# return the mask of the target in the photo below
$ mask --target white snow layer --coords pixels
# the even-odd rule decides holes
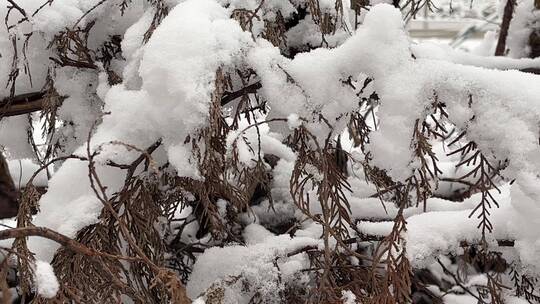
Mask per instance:
[[[256,232],[252,230],[251,234],[260,233],[264,236],[264,242],[246,246],[213,247],[206,250],[197,260],[195,264],[187,286],[188,296],[194,299],[204,293],[208,288],[228,285],[232,286],[238,284],[249,290],[245,293],[237,293],[234,288],[225,289],[225,296],[224,303],[244,303],[253,293],[258,292],[266,298],[272,299],[272,294],[278,302],[278,293],[283,290],[285,282],[292,280],[298,271],[308,266],[309,261],[304,253],[288,257],[287,253],[308,246],[317,246],[320,241],[312,238],[296,237],[291,239],[289,235],[273,236],[267,237],[265,232]]]
[[[498,159],[512,160],[503,174],[517,180],[502,199],[501,209],[492,211],[496,228],[493,237],[515,237],[520,258],[527,263],[539,265],[540,242],[537,229],[540,217],[540,205],[537,200],[540,195],[540,152],[538,145],[540,110],[538,76],[512,71],[497,71],[489,68],[507,69],[540,66],[538,60],[518,62],[511,59],[479,58],[426,45],[412,46],[405,31],[401,13],[388,4],[375,5],[366,15],[363,23],[351,37],[342,36],[333,49],[320,48],[288,59],[280,54],[280,50],[261,38],[255,39],[230,18],[231,10],[239,6],[261,4],[254,0],[185,0],[178,3],[155,31],[146,45],[141,38],[152,19],[153,8],[132,5],[131,18],[123,19],[104,5],[82,20],[82,24],[98,15],[103,22],[92,41],[93,46],[102,44],[99,38],[115,34],[125,35],[122,45],[125,62],[119,66],[124,82],[110,87],[105,73],[74,71],[68,68],[57,70],[56,89],[70,96],[60,109],[61,118],[74,121],[74,129],[64,129],[62,135],[80,140],[72,150],[81,155],[86,154],[85,139],[95,121],[102,119],[91,139],[91,150],[100,149],[101,155],[96,170],[111,195],[123,184],[126,172],[102,164],[108,159],[127,164],[138,155],[119,145],[106,144],[118,140],[144,149],[159,139],[163,139],[163,161],[170,161],[180,176],[202,178],[192,160],[190,147],[183,144],[186,137],[206,126],[218,68],[226,72],[248,67],[254,70],[263,85],[259,95],[269,103],[270,111],[266,119],[281,118],[279,122],[272,123],[260,142],[263,151],[273,151],[282,158],[277,165],[273,191],[285,198],[289,195],[287,187],[295,157],[293,152],[278,142],[301,123],[322,142],[329,134],[342,134],[347,120],[343,115],[358,108],[358,98],[354,90],[343,83],[350,77],[355,80],[366,75],[374,79],[374,88],[382,101],[378,113],[382,125],[372,135],[368,148],[373,157],[373,164],[387,171],[394,180],[404,181],[418,165],[411,151],[411,139],[416,121],[430,114],[434,93],[445,103],[452,122],[483,150],[492,152]],[[284,236],[274,237],[254,225],[245,232],[249,245],[210,249],[198,259],[187,291],[194,298],[215,282],[240,274],[257,278],[254,282],[275,282],[273,259],[301,246],[316,242],[311,238],[291,240]],[[45,226],[72,237],[83,227],[96,222],[102,208],[88,182],[88,163],[67,159],[49,181],[49,190],[40,200],[40,211],[33,222],[38,226]],[[472,231],[477,222],[467,216],[474,202],[446,207],[444,202],[432,200],[426,215],[415,209],[408,210],[407,253],[420,262],[441,251],[452,250],[450,242],[477,237]],[[42,86],[45,79],[49,54],[44,51],[48,38],[64,27],[73,25],[98,0],[88,1],[64,0],[47,7],[46,14],[32,21],[31,27],[44,35],[33,35],[29,59],[34,85],[24,76],[17,84],[18,93],[30,92]],[[29,126],[22,119],[10,118],[0,122],[0,144],[14,158],[27,157],[30,150],[14,131],[20,132]],[[374,217],[392,216],[394,209],[385,214],[379,201],[352,194],[351,208],[354,215]],[[11,47],[8,33],[0,32],[0,81],[6,84],[10,67]],[[49,261],[58,245],[44,239],[30,238],[29,245],[39,259]],[[285,18],[295,11],[283,1],[266,1],[263,8],[266,20],[270,20],[276,15],[270,8],[280,7]],[[362,223],[360,227],[374,233],[387,231],[385,227]],[[39,3],[28,0],[18,2],[30,11]],[[0,85],[0,97],[8,96],[8,89]],[[301,261],[291,261],[290,269],[297,269]],[[101,116],[99,102],[103,102],[106,115]],[[306,236],[317,229],[305,227]],[[216,268],[220,263],[236,267]],[[261,263],[264,267],[255,269],[252,263]],[[329,123],[320,123],[320,113]],[[250,155],[246,154],[242,161],[249,163]]]
[[[55,275],[52,266],[48,263],[37,259],[35,269],[35,282],[37,286],[37,293],[41,296],[45,298],[53,298],[59,290],[59,284]]]
[[[101,160],[112,159],[120,163],[128,163],[137,156],[134,152],[129,153],[120,145],[106,145],[111,141],[119,141],[143,148],[162,138],[172,164],[176,165],[180,176],[198,177],[197,169],[189,163],[189,150],[183,144],[186,136],[205,125],[214,84],[216,70],[223,65],[234,65],[244,46],[252,43],[249,34],[243,32],[237,23],[230,19],[226,9],[211,0],[199,0],[181,3],[170,12],[145,46],[141,48],[142,56],[131,55],[133,61],[140,61],[138,69],[130,70],[141,78],[142,86],[138,89],[129,89],[123,84],[111,87],[101,83],[99,89],[105,103],[105,111],[112,113],[104,117],[92,138],[93,149],[101,146]],[[75,160],[67,160],[50,181],[49,190],[40,201],[41,212],[36,216],[34,223],[48,227],[73,237],[79,229],[96,221],[102,205],[95,197],[88,180],[88,164]],[[122,185],[125,172],[106,166],[97,166],[98,173],[103,183],[108,185],[109,194]],[[57,245],[47,240],[33,238],[28,245],[45,259],[50,259]],[[86,155],[86,147],[82,146],[75,153]],[[135,22],[133,32],[139,32],[141,25]],[[139,22],[148,23],[144,16]],[[101,82],[107,81],[105,77],[99,77]]]

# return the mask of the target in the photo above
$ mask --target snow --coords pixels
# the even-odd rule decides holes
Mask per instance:
[[[508,31],[508,37],[506,43],[507,45],[508,55],[513,58],[520,58],[529,56],[530,51],[528,44],[529,37],[532,31],[533,26],[537,21],[537,13],[534,7],[534,1],[527,1],[521,0],[516,2],[516,6]]]
[[[454,49],[451,48],[447,45],[428,42],[420,43],[411,45],[411,50],[417,58],[433,59],[451,62],[466,65],[503,70],[514,70],[530,68],[540,68],[540,58],[515,58],[498,56],[488,55],[479,55]]]
[[[258,153],[260,149],[262,155],[269,154],[287,161],[294,161],[296,157],[295,153],[286,145],[282,141],[283,138],[277,133],[270,132],[269,124],[262,124],[256,127],[250,127],[246,120],[239,123],[239,131],[231,131],[228,135],[226,140],[227,150],[227,156],[230,158],[233,152],[234,144],[237,146],[236,151],[238,154],[239,159],[242,164],[248,167],[252,167],[256,165],[256,160],[258,160]],[[255,118],[262,123],[266,117],[263,116]]]
[[[272,299],[279,301],[278,293],[283,289],[283,282],[294,278],[283,276],[283,272],[293,274],[307,265],[308,261],[303,257],[297,262],[287,263],[287,261],[295,260],[295,256],[288,258],[286,254],[302,247],[318,245],[319,241],[311,238],[296,237],[292,239],[287,235],[267,237],[265,242],[246,246],[227,246],[222,248],[214,247],[206,250],[196,261],[189,281],[186,286],[188,295],[193,299],[199,297],[209,288],[222,284],[229,285],[226,290],[224,303],[243,303],[243,297],[249,298],[249,293],[257,292]],[[249,291],[238,292],[236,284],[238,280],[246,283],[245,287]],[[278,261],[279,266],[282,270],[281,277],[273,261]]]
[[[8,167],[15,185],[19,188],[23,187],[27,184],[29,180],[40,167],[39,165],[35,163],[30,159],[18,159],[14,160],[8,160]],[[34,186],[46,186],[48,181],[47,182],[47,177],[46,170],[43,170],[34,178],[33,183]]]
[[[204,304],[207,302],[201,297],[200,297],[196,299],[191,303],[196,304]]]
[[[40,211],[35,217],[33,223],[37,226],[42,226],[50,228],[69,237],[75,237],[77,231],[86,226],[97,222],[103,205],[97,198],[90,186],[88,175],[88,164],[78,160],[70,159],[64,162],[62,166],[49,181],[49,187],[47,192],[41,198],[39,202],[40,206]],[[59,245],[47,239],[36,237],[30,237],[28,243],[29,248],[34,252],[39,259],[46,261],[50,261]],[[121,180],[125,174],[118,169],[107,167],[105,168],[97,168],[101,181],[109,185],[108,194],[110,195],[116,188],[120,186]]]
[[[44,33],[52,33],[61,31],[66,27],[70,27],[75,24],[76,21],[83,16],[84,12],[80,6],[79,8],[79,1],[73,0],[70,0],[53,3],[49,6],[45,6],[40,14],[37,14],[33,21],[35,29]],[[97,1],[88,1],[92,4],[98,3]]]
[[[55,84],[55,88],[60,96],[67,96],[58,110],[58,119],[67,122],[72,122],[63,126],[56,135],[63,146],[62,150],[65,155],[69,155],[86,142],[92,128],[95,124],[100,121],[102,104],[96,95],[96,89],[98,82],[98,76],[94,71],[86,70],[82,70],[72,67],[64,67],[56,70]]]
[[[540,110],[537,99],[540,92],[535,84],[539,77],[512,71],[489,70],[482,67],[515,67],[516,60],[506,59],[468,57],[457,52],[439,51],[439,55],[431,53],[424,46],[411,49],[399,12],[388,5],[376,5],[366,17],[363,26],[349,39],[335,49],[319,49],[298,55],[292,60],[281,57],[276,49],[260,41],[258,46],[249,54],[249,62],[254,66],[263,83],[262,95],[270,102],[271,111],[267,117],[289,117],[294,114],[305,119],[307,128],[321,140],[330,132],[339,133],[343,128],[337,118],[341,112],[345,113],[354,109],[356,99],[349,89],[336,85],[347,75],[355,76],[364,73],[374,77],[376,90],[383,102],[379,108],[380,128],[372,134],[368,147],[373,156],[372,164],[384,168],[394,180],[402,181],[409,177],[417,165],[412,154],[410,139],[414,131],[414,123],[429,113],[428,106],[432,101],[433,91],[447,105],[450,118],[459,128],[468,130],[468,138],[475,141],[483,151],[493,151],[497,159],[511,159],[509,168],[505,170],[505,175],[518,178],[516,184],[527,183],[526,173],[540,171],[537,139]],[[409,218],[408,253],[420,263],[440,250],[449,251],[452,243],[459,244],[458,239],[477,241],[476,220],[467,218],[470,210],[437,213],[433,212]],[[523,200],[512,200],[512,206],[508,200],[500,209],[494,212],[494,219],[501,228],[502,237],[518,236],[507,227],[513,216],[513,205],[519,206]],[[321,112],[333,125],[331,130],[315,118]],[[286,175],[279,177],[282,170],[277,169],[275,185],[279,188],[281,179],[286,190]],[[355,213],[373,216],[374,209],[369,207]],[[450,229],[449,225],[435,225],[435,223],[447,223],[450,218],[459,228]],[[287,129],[271,124],[271,130],[287,134]],[[467,61],[476,62],[479,67],[456,64]],[[532,200],[539,192],[536,188],[528,192]],[[412,60],[411,51],[421,54],[417,59]],[[474,207],[469,204],[456,205],[452,208]],[[361,202],[375,206],[376,200]],[[353,210],[362,204],[352,201]],[[468,105],[470,93],[473,97],[472,107]],[[377,230],[382,235],[389,230]],[[520,227],[512,227],[517,230],[528,230]],[[524,64],[537,64],[536,60]],[[522,212],[531,208],[524,207]]]
[[[45,298],[53,298],[59,290],[59,284],[52,267],[49,263],[39,260],[36,261],[35,276],[35,282],[37,286],[37,293],[41,296]]]
[[[307,120],[307,128],[321,140],[330,131],[336,133],[344,128],[343,121],[338,121],[339,115],[355,109],[355,96],[351,89],[336,84],[347,75],[356,76],[362,72],[375,78],[375,87],[383,103],[379,109],[379,118],[383,122],[380,127],[372,136],[369,148],[374,156],[373,164],[386,170],[396,180],[403,180],[410,176],[416,165],[413,158],[410,140],[416,120],[429,113],[427,107],[431,102],[433,92],[437,92],[439,99],[447,103],[451,119],[458,127],[469,130],[469,137],[477,142],[481,148],[497,147],[495,154],[500,159],[513,159],[509,172],[517,172],[518,168],[529,167],[530,159],[538,157],[535,136],[540,112],[535,97],[540,93],[534,86],[538,76],[524,74],[513,71],[495,71],[425,58],[412,59],[409,41],[404,31],[400,13],[388,5],[376,5],[366,17],[363,26],[342,45],[332,50],[320,49],[298,55],[292,60],[281,57],[276,49],[259,40],[259,47],[254,49],[249,56],[249,62],[254,66],[263,83],[262,95],[270,101],[271,111],[268,118],[285,117],[294,113]],[[317,119],[319,113],[323,114],[327,120],[333,123],[332,130]],[[272,130],[286,134],[287,130],[271,124]],[[468,94],[473,94],[473,109],[468,108]],[[483,116],[468,125],[469,118],[474,114]],[[504,115],[505,124],[499,124],[500,115]],[[362,47],[369,42],[370,48]],[[507,110],[512,102],[511,113]],[[509,86],[516,89],[509,92]]]
[[[407,231],[404,235],[407,246],[407,253],[411,262],[415,267],[424,268],[436,261],[432,260],[439,255],[459,252],[461,240],[471,244],[478,243],[481,237],[481,232],[477,227],[480,220],[475,216],[469,217],[470,213],[480,201],[480,194],[475,194],[464,202],[459,203],[444,201],[438,207],[434,204],[437,200],[427,202],[428,209],[426,213],[410,208],[406,209],[404,214],[407,222]],[[521,232],[528,230],[517,224],[523,222],[519,220],[519,215],[512,207],[510,195],[510,186],[501,187],[501,195],[494,191],[492,193],[500,204],[500,208],[495,207],[490,212],[490,219],[494,227],[493,233],[488,235],[489,241],[519,239]],[[385,236],[391,232],[394,223],[390,221],[377,222],[361,221],[358,226],[359,230],[368,235]],[[523,260],[529,264],[533,262],[528,252],[518,250],[522,256]],[[389,208],[389,216],[392,217],[395,211]],[[370,210],[376,210],[377,206],[371,206]],[[369,215],[363,219],[369,219]]]
[[[256,164],[258,152],[280,158],[272,172],[271,191],[274,202],[263,200],[239,216],[243,229],[238,244],[209,248],[198,257],[187,285],[188,295],[200,303],[205,303],[208,291],[225,288],[225,299],[231,303],[242,303],[248,295],[257,292],[275,299],[287,282],[301,280],[301,270],[310,267],[305,254],[287,255],[306,246],[321,246],[321,226],[308,219],[292,203],[289,183],[298,155],[282,141],[301,125],[313,134],[319,144],[343,134],[351,113],[360,109],[358,91],[345,81],[357,84],[369,76],[381,102],[376,115],[381,124],[371,134],[366,148],[372,157],[371,164],[385,170],[394,181],[404,182],[420,165],[413,151],[415,126],[433,112],[434,95],[446,104],[450,122],[477,144],[487,157],[511,161],[502,174],[516,183],[501,185],[502,194],[494,192],[501,207],[491,209],[491,220],[495,228],[488,238],[495,248],[497,239],[515,239],[516,258],[537,273],[540,262],[540,240],[537,229],[540,224],[540,152],[537,147],[540,128],[539,76],[522,73],[515,69],[540,68],[540,59],[523,59],[528,53],[526,42],[534,16],[530,2],[519,2],[508,40],[509,57],[480,56],[429,43],[413,44],[407,34],[401,12],[388,4],[377,4],[362,16],[362,25],[354,32],[349,31],[348,2],[336,32],[324,38],[329,45],[286,57],[293,48],[321,46],[323,37],[312,18],[307,18],[289,30],[286,45],[275,46],[263,37],[264,23],[276,21],[278,11],[286,21],[296,13],[295,2],[274,0],[171,0],[169,12],[146,44],[142,39],[153,19],[156,10],[149,5],[132,4],[125,20],[108,3],[100,6],[79,21],[81,26],[98,16],[100,21],[89,39],[92,46],[100,46],[112,34],[122,35],[122,58],[113,60],[112,67],[123,79],[122,84],[110,85],[102,64],[97,69],[53,68],[54,89],[66,99],[58,110],[59,123],[54,141],[62,145],[61,155],[75,154],[86,157],[87,149],[99,152],[95,168],[109,196],[122,188],[126,171],[106,165],[108,161],[130,164],[140,153],[120,143],[144,149],[159,140],[163,145],[151,156],[160,164],[170,164],[181,177],[204,180],[187,137],[195,137],[209,125],[209,112],[216,88],[217,71],[234,74],[238,70],[253,70],[262,85],[258,96],[268,104],[268,115],[256,115],[257,128],[244,119],[226,138],[226,160],[230,159],[236,146],[241,166],[250,167]],[[468,217],[480,200],[478,193],[460,203],[430,197],[425,206],[409,207],[402,212],[408,224],[404,236],[408,256],[415,267],[428,267],[438,255],[459,252],[460,241],[477,242],[481,239],[477,217]],[[48,182],[45,171],[38,175],[35,185],[49,187],[39,202],[40,210],[33,222],[73,238],[82,227],[99,222],[102,207],[88,181],[88,162],[70,159],[60,164]],[[56,33],[72,26],[99,1],[56,0],[27,24],[16,27],[11,34],[35,31],[29,51],[29,61],[34,83],[22,74],[16,88],[18,93],[33,92],[43,86],[52,50],[42,51]],[[395,204],[372,197],[378,190],[361,176],[364,172],[351,161],[355,173],[347,178],[354,192],[346,194],[353,219],[358,221],[359,232],[384,237],[391,231],[398,209]],[[27,116],[3,118],[0,122],[0,145],[8,157],[11,174],[19,187],[23,187],[37,167],[25,134],[30,126]],[[36,282],[39,294],[50,299],[58,289],[58,283],[49,264],[59,244],[42,238],[31,237],[28,244],[39,260],[36,264]],[[0,81],[6,84],[11,64],[10,33],[2,32],[0,36]],[[261,9],[261,18],[254,18],[252,33],[243,31],[239,23],[230,18],[235,9]],[[276,234],[268,227],[296,220],[294,236]],[[454,168],[456,159],[445,158],[440,161],[446,175]],[[470,297],[447,294],[447,303],[467,303]],[[316,181],[325,178],[314,165],[307,165],[306,170]],[[194,242],[198,223],[193,223],[185,229],[187,239]],[[490,53],[494,36],[490,32],[479,52]],[[328,13],[335,9],[335,1],[320,1],[320,10]],[[356,295],[345,289],[342,300],[347,304],[355,303]],[[37,7],[36,1],[19,1],[30,12]],[[312,213],[321,214],[322,207],[315,203],[308,207]],[[441,182],[437,193],[449,193],[448,185]],[[223,214],[228,202],[219,199],[218,205]],[[10,93],[3,85],[0,92],[2,98]],[[350,147],[353,159],[358,149]],[[310,196],[317,197],[316,189],[311,189]]]
[[[350,291],[351,290],[345,290],[347,291],[342,291],[342,296],[343,304],[356,304],[356,298],[355,294]]]
[[[252,223],[245,227],[242,233],[242,234],[247,245],[251,245],[255,244],[264,243],[266,240],[274,235],[263,226],[255,223]]]
[[[401,61],[402,56],[382,56],[374,50],[389,49],[389,44],[396,34],[403,31],[403,24],[400,13],[388,6],[378,5],[370,13],[364,22],[364,26],[352,37],[339,47],[332,50],[319,48],[308,53],[300,53],[292,60],[282,57],[277,49],[270,46],[267,42],[259,41],[259,46],[251,51],[248,57],[248,61],[256,70],[262,81],[263,87],[260,93],[269,101],[271,109],[268,118],[287,118],[292,112],[307,121],[306,127],[322,141],[328,133],[331,127],[319,122],[319,114],[323,114],[326,119],[332,124],[332,129],[338,132],[343,130],[345,126],[345,119],[338,120],[342,113],[349,112],[357,107],[357,99],[355,93],[351,88],[341,85],[341,80],[345,80],[348,75],[356,76],[365,69],[376,74],[379,70],[374,67],[391,57]],[[288,134],[287,130],[280,126],[271,124],[272,131]],[[357,48],[358,44],[364,44],[367,40],[374,44],[372,48]],[[391,46],[394,53],[402,49],[398,42]],[[378,30],[380,26],[384,27],[384,31]],[[386,18],[387,13],[394,18]],[[404,42],[403,49],[408,50]],[[386,67],[392,63],[385,63]],[[381,19],[385,20],[381,25]]]
[[[427,212],[423,213],[422,206],[404,209],[404,215],[407,221],[407,232],[404,236],[407,243],[407,251],[412,262],[415,267],[425,267],[434,262],[433,258],[443,254],[454,254],[460,251],[459,243],[464,240],[470,244],[478,242],[481,236],[477,228],[478,221],[476,217],[468,218],[471,211],[480,201],[480,194],[476,194],[462,202],[452,202],[436,198],[430,198],[427,202]],[[539,251],[537,237],[537,231],[533,227],[538,224],[538,208],[534,194],[524,195],[521,190],[521,186],[516,184],[500,187],[502,193],[498,194],[496,190],[492,191],[501,207],[490,210],[490,218],[495,228],[493,234],[488,234],[488,239],[493,243],[495,239],[504,240],[517,239],[514,247],[517,251],[520,261],[527,265],[528,269],[536,269]],[[390,232],[393,226],[392,219],[397,213],[397,208],[391,204],[385,204],[386,212],[378,199],[349,199],[353,218],[361,219],[358,227],[360,231],[369,235],[384,236]],[[536,182],[532,178],[530,186],[533,192],[536,188]],[[496,248],[498,244],[491,245]],[[386,222],[376,222],[381,220]]]
[[[252,44],[250,35],[243,32],[237,23],[229,19],[228,11],[211,0],[185,1],[176,6],[163,21],[144,48],[144,54],[131,59],[141,61],[137,72],[142,81],[141,90],[130,90],[122,84],[108,88],[100,84],[100,94],[104,99],[106,115],[91,139],[93,149],[100,149],[100,160],[110,159],[120,163],[128,163],[138,156],[134,151],[128,152],[121,146],[107,144],[112,141],[125,142],[143,149],[160,138],[164,139],[165,149],[172,153],[171,162],[182,176],[198,176],[194,166],[189,165],[186,155],[191,150],[183,144],[186,136],[205,126],[211,94],[214,88],[215,72],[222,65],[234,66],[237,57],[242,55],[242,49]],[[72,236],[78,230],[94,221],[102,207],[101,203],[92,197],[94,192],[89,186],[86,164],[77,160],[67,160],[49,182],[50,189],[40,200],[41,210],[34,222]],[[111,194],[122,184],[125,173],[120,170],[100,165],[99,173]],[[50,258],[57,246],[45,246],[43,240],[37,240],[34,248]],[[85,156],[87,150],[84,144],[74,152]],[[138,32],[142,24],[135,23],[133,31]],[[63,225],[65,218],[71,219]],[[84,85],[89,81],[80,81]],[[86,142],[87,135],[82,138]]]
[[[16,159],[29,158],[33,158],[33,151],[27,139],[27,131],[30,126],[27,118],[23,116],[16,116],[12,117],[3,118],[0,121],[0,147],[4,148],[7,151],[9,158]]]
[[[301,120],[300,122],[299,117],[297,114],[293,113],[287,117],[287,122],[290,129],[292,130],[299,127],[301,124]]]

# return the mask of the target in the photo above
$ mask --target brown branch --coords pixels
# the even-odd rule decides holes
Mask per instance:
[[[0,104],[0,117],[6,117],[20,115],[42,110],[44,105],[44,100],[45,92],[34,92],[32,93],[23,94],[8,98],[4,99]]]
[[[126,257],[104,253],[88,247],[64,235],[45,227],[20,227],[0,231],[0,240],[16,238],[23,238],[31,236],[36,236],[45,238],[53,241],[77,253],[89,256],[101,256],[118,259],[131,260],[140,260],[140,258],[134,257]]]
[[[43,110],[45,93],[43,92],[33,92],[31,93],[17,95],[12,98],[6,98],[0,102],[0,118],[27,114],[37,111]],[[236,99],[248,94],[257,92],[262,86],[261,82],[256,82],[237,91],[231,92],[225,92],[221,100],[221,106],[225,105]]]
[[[508,34],[508,30],[511,22],[514,11],[515,5],[515,0],[507,0],[504,10],[499,36],[495,52],[495,56],[503,56],[505,52],[506,48],[506,42]]]
[[[522,72],[535,74],[540,75],[540,68],[527,68],[519,70]]]
[[[10,8],[15,9],[20,12],[20,14],[24,17],[23,20],[28,20],[27,14],[26,14],[25,10],[18,5],[14,0],[7,0],[11,6],[7,8]]]
[[[107,165],[118,168],[128,170],[126,177],[126,182],[132,178],[136,170],[140,164],[144,161],[150,161],[151,155],[156,149],[160,147],[162,140],[160,139],[155,142],[144,151],[141,150],[141,155],[134,161],[130,164],[118,164],[110,160],[107,163]],[[130,148],[136,148],[131,146],[126,146]]]
[[[226,92],[224,93],[222,98],[221,99],[221,105],[223,106],[234,100],[243,96],[250,93],[254,93],[263,86],[260,82],[256,82],[241,89],[237,91],[233,92]]]
[[[399,184],[395,184],[387,188],[379,190],[379,191],[369,196],[371,198],[377,198],[382,196],[380,195],[383,195],[389,192],[397,189],[403,186],[404,185],[397,183]]]
[[[512,240],[505,239],[496,240],[499,247],[514,247],[516,241]],[[464,247],[462,248],[468,247],[471,245],[465,241],[461,241],[460,243],[460,247]]]
[[[3,230],[0,231],[0,240],[16,238],[23,238],[31,236],[37,236],[52,240],[64,246],[73,251],[87,255],[93,255],[96,253],[94,251],[72,239],[64,235],[45,227],[21,227],[19,228],[15,228]]]
[[[363,241],[383,241],[385,238],[385,236],[375,235],[363,234],[357,238],[353,238],[343,241],[347,244],[355,243],[358,241],[362,242]],[[502,239],[498,239],[497,243],[499,247],[514,247],[515,243],[515,241],[514,240]],[[470,244],[466,241],[460,241],[460,247],[470,247],[468,246],[473,245],[475,244]]]
[[[454,283],[462,288],[462,290],[466,292],[470,295],[478,300],[478,303],[480,303],[484,304],[486,302],[485,301],[474,293],[469,290],[466,286],[464,286],[455,274],[446,268],[446,266],[441,262],[439,258],[437,258],[437,261],[438,263],[446,274],[450,276],[451,276],[454,281]]]
[[[17,104],[27,102],[31,102],[39,100],[43,98],[45,94],[44,92],[32,92],[30,93],[22,94],[14,96],[13,98],[9,98],[9,97],[3,100],[1,104],[3,105],[10,104]]]
[[[34,101],[30,103],[20,104],[14,104],[9,106],[5,108],[0,108],[0,117],[6,117],[27,114],[37,111],[41,111],[43,108],[43,101],[41,98],[40,100]]]

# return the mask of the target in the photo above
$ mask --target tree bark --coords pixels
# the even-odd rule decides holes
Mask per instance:
[[[18,95],[12,98],[7,98],[3,100],[0,104],[0,117],[6,117],[19,115],[31,113],[35,111],[39,111],[43,109],[44,100],[45,92],[34,92],[30,93]]]
[[[499,37],[496,48],[495,52],[495,56],[504,56],[506,49],[506,42],[508,34],[508,30],[511,22],[514,11],[515,5],[515,0],[507,0],[504,10]]]
[[[18,207],[18,198],[19,194],[12,179],[7,162],[2,153],[0,151],[0,219],[9,218],[13,217],[17,215]]]

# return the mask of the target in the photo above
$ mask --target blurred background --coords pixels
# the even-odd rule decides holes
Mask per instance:
[[[442,44],[447,44],[454,48],[472,52],[481,55],[492,55],[487,44],[492,45],[488,43],[482,43],[485,35],[488,34],[486,41],[493,41],[496,37],[495,33],[500,23],[499,2],[494,0],[434,0],[432,7],[424,6],[414,19],[411,20],[408,24],[411,35],[415,41],[420,42],[430,41]]]

